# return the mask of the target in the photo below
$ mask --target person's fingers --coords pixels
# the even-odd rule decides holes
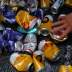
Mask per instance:
[[[58,27],[54,27],[52,31],[53,33],[57,33],[56,32],[67,28],[67,24],[64,24]]]
[[[63,20],[61,21],[60,21],[53,23],[52,27],[56,27],[61,25],[64,24],[65,21]]]
[[[65,19],[66,16],[64,15],[60,15],[58,18],[58,20],[62,20]]]
[[[70,33],[70,28],[68,27],[62,34],[60,37],[63,38],[68,35],[69,31]]]

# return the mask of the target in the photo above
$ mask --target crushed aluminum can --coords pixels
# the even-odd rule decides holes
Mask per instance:
[[[10,5],[12,7],[20,6],[21,7],[25,7],[26,3],[25,0],[10,0],[9,6]]]
[[[3,36],[0,32],[0,55],[2,52],[3,47],[4,39],[3,41]]]
[[[16,43],[15,41],[15,49],[13,50],[18,51],[23,51],[24,50],[23,47],[23,43],[21,41],[17,41]]]
[[[3,15],[2,8],[0,8],[0,23],[4,21],[4,16]]]
[[[0,31],[4,31],[5,29],[5,28],[1,23],[0,25]]]
[[[14,43],[16,42],[12,41],[9,40],[8,43],[8,51],[10,52],[15,51],[15,48]]]
[[[13,52],[15,48],[14,45],[15,42],[14,41],[10,41],[9,39],[9,41],[5,40],[0,40],[1,43],[0,44],[1,48],[5,51],[9,53]]]
[[[46,18],[48,19],[47,22],[43,22],[39,25],[39,29],[45,28],[49,30],[49,32],[52,28],[52,25],[53,23],[49,17]]]
[[[36,43],[37,43],[36,35],[32,33],[31,33],[27,34],[27,36],[25,38],[24,42],[27,43],[31,43],[29,42]]]
[[[14,24],[16,22],[15,17],[16,14],[9,6],[5,5],[3,9],[3,14],[5,22],[9,22],[10,24]]]
[[[24,49],[27,50],[32,51],[33,52],[36,48],[37,44],[37,40],[35,34],[27,34],[26,38],[25,36],[24,45]]]
[[[0,7],[5,5],[9,5],[9,0],[0,0]]]
[[[18,32],[23,33],[37,33],[37,28],[35,24],[37,24],[39,26],[41,24],[41,20],[39,19],[36,20],[35,18],[31,23],[30,25],[30,29],[29,30],[25,30],[25,29],[19,26],[17,29]]]
[[[18,71],[23,71],[21,72],[25,71],[23,72],[28,72],[28,71],[31,66],[33,62],[32,57],[30,55],[26,54],[14,53],[10,56],[10,62],[14,68]]]
[[[18,3],[19,6],[24,7],[26,6],[26,2],[24,0],[20,0]]]
[[[42,50],[42,49],[44,46],[46,42],[47,41],[43,40],[41,41],[40,41],[38,46],[38,50]]]
[[[45,17],[49,20],[46,22],[44,22],[39,25],[38,30],[39,28],[38,34],[40,34],[44,36],[48,36],[50,31],[51,31],[52,27],[52,21],[48,18],[50,17]]]
[[[16,41],[17,40],[21,40],[23,37],[24,36],[20,33],[16,31],[14,31]]]
[[[6,28],[4,32],[3,31],[3,36],[5,36],[7,40],[11,40],[12,41],[17,40],[21,40],[23,36],[21,33],[15,31],[10,28]]]
[[[17,6],[19,1],[20,0],[10,0],[10,6]]]
[[[66,71],[71,72],[72,72],[72,65],[66,65],[68,66],[64,65],[60,65],[58,69],[58,72],[68,72]]]
[[[27,3],[28,7],[28,11],[31,12],[35,12],[37,10],[38,4],[37,0],[28,0]]]
[[[30,15],[29,12],[22,10],[21,10],[17,13],[16,18],[16,20],[19,25],[23,28],[25,28],[23,29],[27,31],[30,30],[36,26],[37,21],[37,17],[35,16]]]
[[[56,0],[52,6],[51,5],[51,10],[52,14],[57,14],[59,10],[59,8],[63,6],[64,4],[64,0]]]
[[[38,50],[33,53],[33,54],[36,58],[37,60],[43,63],[44,60],[43,53],[41,50]]]
[[[48,29],[44,28],[42,28],[39,32],[38,30],[38,34],[44,36],[48,36],[49,34],[49,33]]]
[[[30,13],[35,16],[36,16],[36,17],[41,19],[42,20],[43,20],[44,14],[44,13],[42,9],[38,9],[35,11]]]
[[[50,41],[46,41],[44,40],[39,43],[39,47],[38,48],[43,52],[44,56],[45,57],[49,60],[51,61],[55,61],[59,59],[60,57],[60,50],[55,44]],[[40,46],[41,44],[42,46]],[[42,44],[43,44],[44,45],[42,45]]]
[[[72,4],[72,0],[65,0],[64,4],[70,6],[71,8]]]
[[[43,53],[41,50],[36,50],[33,54],[37,61],[41,63],[42,63],[42,67],[41,64],[37,66],[41,66],[41,68],[35,68],[37,67],[36,63],[38,63],[36,61],[34,62],[35,66],[34,64],[35,70],[35,72],[46,72],[45,69],[45,61]],[[44,68],[43,66],[44,64]]]
[[[45,72],[52,72],[53,71],[51,65],[48,61],[45,61]]]
[[[51,0],[40,0],[41,6],[41,8],[49,8],[52,2]]]
[[[0,3],[0,7],[2,7],[4,4],[4,0],[2,0]]]
[[[15,37],[13,30],[10,28],[6,28],[4,32],[3,33],[4,39],[6,37],[7,40],[9,40],[13,41],[15,39],[14,35]]]
[[[44,68],[45,69],[44,63],[43,63],[38,60],[37,60],[35,56],[33,56],[33,60],[35,71],[36,72],[45,72]]]
[[[37,32],[37,28],[33,28],[29,30],[25,30],[25,29],[19,26],[17,29],[18,32],[23,33],[36,33]]]
[[[50,33],[51,38],[58,42],[62,42],[66,40],[67,40],[68,37],[67,36],[61,39],[62,38],[58,35],[57,35]]]

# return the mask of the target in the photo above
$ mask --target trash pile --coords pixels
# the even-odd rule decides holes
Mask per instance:
[[[70,51],[71,47],[69,45],[67,48],[67,52],[63,53],[65,52],[55,44],[58,43],[65,41],[68,37],[67,36],[62,39],[60,38],[60,34],[64,33],[63,32],[63,30],[61,31],[56,35],[51,32],[52,26],[55,19],[55,17],[58,13],[60,8],[64,5],[64,0],[32,0],[2,0],[0,3],[0,54],[2,54],[3,50],[5,50],[10,54],[9,61],[12,66],[18,71],[25,72],[68,72],[66,71],[72,72],[72,67],[70,63],[70,56],[71,58]],[[51,62],[53,63],[63,59],[64,55],[65,55],[66,55],[63,62],[57,70],[58,71],[54,71],[52,67],[49,62]],[[42,38],[40,41],[39,38]]]

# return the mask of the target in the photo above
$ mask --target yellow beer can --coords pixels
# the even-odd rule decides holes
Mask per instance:
[[[65,4],[72,7],[72,0],[65,0]]]
[[[44,36],[50,35],[49,34],[52,29],[52,24],[53,24],[51,20],[46,21],[48,22],[42,22],[38,28],[39,29],[38,34],[40,34]]]
[[[32,28],[30,27],[34,25],[32,25],[33,23],[32,24],[33,19],[35,22],[37,18],[36,17],[29,14],[29,12],[22,10],[21,10],[17,13],[16,18],[16,20],[19,25],[25,29],[29,29]]]
[[[41,6],[41,8],[46,8],[50,7],[51,3],[51,0],[40,0]]]
[[[0,24],[2,21],[6,21],[4,19],[4,16],[2,15],[0,15]]]
[[[67,65],[61,65],[58,70],[58,72],[72,72],[72,66],[70,65],[65,66]]]
[[[27,54],[23,54],[13,53],[10,58],[10,62],[13,66],[15,68],[19,71],[28,71],[28,70],[32,64],[33,62],[32,57],[31,56]]]
[[[55,59],[56,59],[56,56],[57,58],[60,52],[60,49],[52,42],[51,41],[47,41],[44,46],[43,50],[44,56],[48,59],[52,61]]]
[[[41,26],[40,24],[39,29],[43,29],[44,28],[50,30],[52,29],[52,21],[49,20],[49,21],[45,23],[41,23]]]
[[[45,72],[43,71],[45,66],[44,65],[44,64],[37,59],[35,58],[37,57],[33,56],[33,60],[34,66],[35,71],[33,72]]]

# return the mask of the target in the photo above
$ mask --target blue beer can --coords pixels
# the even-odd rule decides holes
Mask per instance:
[[[5,21],[10,22],[8,23],[12,24],[16,22],[15,18],[16,14],[8,5],[4,5],[3,9],[2,10]]]
[[[22,39],[23,35],[20,33],[11,29],[12,28],[6,28],[6,29],[3,33],[3,35],[8,39],[6,40],[10,40],[13,41]]]

